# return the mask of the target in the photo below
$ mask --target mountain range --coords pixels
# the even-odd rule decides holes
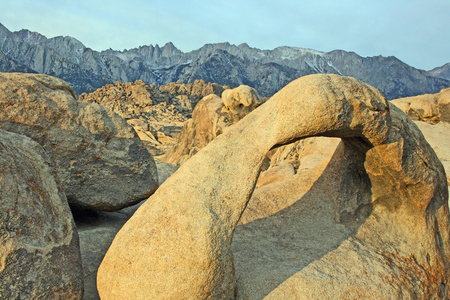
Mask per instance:
[[[450,63],[429,71],[420,70],[406,64],[392,56],[361,57],[357,53],[340,50],[323,52],[303,48],[282,46],[271,50],[262,50],[243,44],[237,46],[227,43],[207,44],[196,50],[185,53],[179,50],[170,42],[162,47],[150,45],[123,51],[118,51],[110,49],[100,52],[92,50],[73,37],[63,36],[48,38],[38,33],[24,29],[13,33],[0,23],[0,72],[31,72],[42,73],[58,77],[68,82],[77,93],[90,92],[109,83],[117,81],[129,82],[141,79],[150,84],[164,85],[173,82],[193,83],[197,79],[234,87],[244,83],[257,89],[262,96],[270,97],[292,80],[305,75],[319,73],[331,73],[354,77],[370,84],[379,89],[387,99],[391,99],[428,93],[437,93],[442,89],[450,86]]]

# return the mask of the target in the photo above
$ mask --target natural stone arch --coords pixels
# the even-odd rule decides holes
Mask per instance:
[[[116,236],[98,271],[98,290],[103,299],[151,298],[156,299],[230,299],[235,297],[235,280],[231,243],[234,229],[253,191],[263,158],[272,147],[310,136],[331,136],[343,138],[362,151],[372,150],[365,164],[372,184],[373,211],[358,233],[361,243],[378,252],[376,241],[387,244],[388,251],[402,257],[409,257],[413,254],[418,265],[429,263],[429,274],[435,278],[436,291],[442,284],[445,288],[448,269],[448,219],[447,190],[444,171],[436,156],[417,129],[398,109],[389,105],[379,91],[355,79],[336,75],[311,75],[299,79],[291,83],[238,123],[228,129],[180,167],[134,215]],[[417,219],[413,228],[402,223],[402,217]],[[406,240],[418,232],[424,239]],[[395,231],[399,239],[395,240],[385,231]],[[420,197],[414,198],[413,192],[419,193]],[[349,291],[344,286],[343,295]],[[390,188],[384,190],[386,183]]]

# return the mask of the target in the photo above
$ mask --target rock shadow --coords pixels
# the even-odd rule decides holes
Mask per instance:
[[[236,270],[237,288],[237,299],[262,299],[286,280],[313,262],[338,248],[342,242],[353,236],[372,210],[371,197],[371,186],[369,178],[364,168],[365,152],[361,147],[362,143],[346,138],[337,148],[320,176],[305,194],[302,189],[301,177],[297,174],[289,192],[297,190],[299,195],[298,200],[292,205],[268,217],[256,220],[240,226],[235,229],[232,246]],[[278,199],[266,199],[267,203]],[[313,169],[320,169],[319,165]]]

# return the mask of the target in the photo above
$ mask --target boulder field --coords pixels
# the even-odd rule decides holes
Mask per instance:
[[[183,164],[134,214],[117,234],[98,271],[97,286],[101,299],[257,299],[293,299],[352,299],[449,298],[449,219],[447,183],[444,168],[416,125],[397,107],[387,102],[378,90],[353,78],[334,75],[309,75],[293,81],[262,105],[222,133]],[[316,164],[324,170],[312,187],[278,212],[262,213],[236,229],[253,192],[266,155],[271,149],[312,136],[338,137],[342,140],[327,164]],[[289,252],[277,252],[290,239]],[[275,225],[281,237],[273,234]]]

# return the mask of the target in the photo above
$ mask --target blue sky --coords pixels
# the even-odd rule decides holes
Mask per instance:
[[[450,0],[444,0],[280,0],[226,0],[146,0],[109,1],[83,0],[2,0],[0,6],[0,22],[10,30],[15,31],[25,28],[42,34],[50,38],[59,35],[75,37],[86,46],[98,51],[110,48],[117,50],[129,49],[144,45],[162,45],[172,41],[176,47],[185,52],[197,49],[207,43],[228,42],[238,45],[244,42],[259,49],[272,49],[279,46],[288,46],[308,48],[326,52],[337,49],[353,51],[362,56],[394,56],[414,67],[427,70],[450,62]]]

